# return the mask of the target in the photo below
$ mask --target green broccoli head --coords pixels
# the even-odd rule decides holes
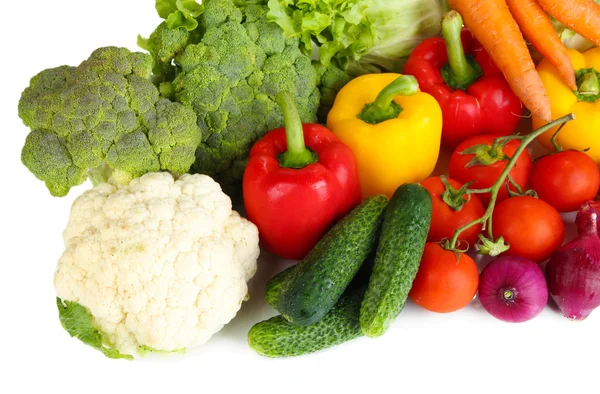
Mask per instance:
[[[65,196],[71,188],[86,181],[88,171],[103,166],[110,168],[116,181],[125,183],[148,172],[166,170],[179,174],[187,172],[195,159],[195,152],[201,140],[201,133],[198,127],[195,113],[187,107],[160,97],[158,90],[150,80],[153,64],[152,58],[147,54],[131,52],[124,48],[109,47],[98,49],[78,67],[64,66],[46,70],[33,77],[28,88],[23,92],[19,105],[19,116],[32,131],[27,138],[22,153],[22,161],[37,178],[45,182],[51,193],[56,196]]]
[[[166,79],[172,79],[175,75],[176,69],[171,60],[177,55],[181,53],[189,43],[194,41],[194,39],[197,35],[197,31],[189,31],[182,27],[175,29],[170,29],[164,21],[155,30],[148,39],[138,38],[138,44],[141,48],[150,52],[154,61],[153,73],[161,78],[157,82],[161,82]]]
[[[190,40],[184,50],[175,55],[172,63],[176,66],[177,72],[175,77],[160,85],[161,93],[193,109],[197,116],[198,124],[202,131],[203,139],[196,153],[197,158],[192,171],[208,174],[221,181],[239,182],[242,177],[247,157],[252,145],[269,130],[283,126],[282,113],[274,98],[282,89],[292,92],[303,122],[315,122],[320,102],[319,77],[309,58],[300,51],[298,38],[285,39],[281,29],[277,24],[268,22],[266,16],[268,10],[264,1],[204,0],[204,13],[198,17],[198,34]],[[155,57],[161,52],[161,46],[150,47],[151,54]]]

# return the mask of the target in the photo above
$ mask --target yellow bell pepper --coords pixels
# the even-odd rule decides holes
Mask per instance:
[[[364,198],[378,194],[392,195],[400,184],[418,182],[428,177],[434,169],[439,156],[442,126],[442,114],[439,104],[432,96],[419,91],[416,79],[412,76],[389,73],[365,75],[354,79],[341,89],[328,116],[327,126],[340,140],[351,148],[356,158],[362,194]]]
[[[583,150],[589,148],[587,154],[600,164],[600,48],[594,48],[582,53],[569,48],[569,55],[576,71],[578,91],[572,92],[561,79],[557,71],[547,60],[542,60],[537,69],[550,98],[553,119],[572,113],[575,115],[575,120],[567,123],[561,130],[557,137],[557,142],[565,149],[572,149]],[[551,140],[558,128],[554,128],[541,135],[538,142],[549,149],[554,149]],[[545,122],[535,117],[533,117],[533,130],[543,126]]]

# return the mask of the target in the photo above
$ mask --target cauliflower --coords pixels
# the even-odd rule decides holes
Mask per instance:
[[[63,234],[66,249],[59,260],[54,279],[62,325],[69,333],[114,358],[151,350],[172,352],[202,344],[234,317],[248,293],[247,281],[256,273],[259,252],[257,227],[232,210],[230,198],[223,193],[217,182],[205,175],[183,175],[176,180],[168,173],[148,173],[125,186],[103,183],[86,192],[75,200],[67,227]]]
[[[29,87],[23,92],[19,104],[19,115],[25,124],[31,128],[22,151],[22,161],[35,176],[45,182],[52,195],[65,196],[71,187],[81,184],[87,179],[89,171],[108,167],[119,182],[125,183],[148,172],[167,170],[179,174],[186,173],[195,160],[195,152],[202,139],[195,112],[189,108],[161,97],[158,89],[150,79],[153,63],[150,55],[115,47],[106,47],[95,50],[89,58],[77,67],[62,66],[45,70],[32,78]]]

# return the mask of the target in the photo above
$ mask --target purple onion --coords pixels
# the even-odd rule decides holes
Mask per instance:
[[[548,298],[548,290],[543,271],[535,262],[518,256],[505,256],[495,260],[485,267],[480,276],[479,291],[479,298],[482,305],[492,316],[507,322],[525,322],[539,315],[547,304]]]
[[[579,211],[576,220],[579,236],[574,240],[562,246],[549,261],[546,267],[546,277],[550,294],[566,318],[573,320],[584,320],[596,308],[600,305],[600,240],[598,236],[597,211],[598,203],[588,202]]]
[[[577,227],[578,233],[580,235],[585,234],[587,230],[589,220],[592,213],[596,213],[597,216],[600,215],[600,201],[593,200],[587,202],[578,210],[575,222]]]

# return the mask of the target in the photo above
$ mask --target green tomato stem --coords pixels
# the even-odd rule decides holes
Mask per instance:
[[[402,75],[387,86],[379,93],[374,102],[366,105],[358,115],[358,118],[367,123],[372,124],[378,124],[396,118],[403,110],[401,106],[394,102],[395,97],[400,96],[409,96],[418,93],[418,83],[415,77],[410,75]]]
[[[294,103],[292,95],[286,91],[282,91],[276,97],[277,104],[281,107],[283,114],[285,126],[285,130],[287,145],[287,151],[278,156],[280,167],[289,168],[300,169],[318,161],[317,155],[305,146],[303,126],[300,116]]]
[[[548,130],[560,125],[576,118],[573,114],[569,114],[543,126],[529,134],[512,138],[513,139],[519,139],[521,143],[505,167],[503,171],[497,180],[489,189],[485,189],[485,192],[489,192],[491,196],[489,204],[483,216],[457,229],[450,242],[448,249],[451,250],[455,249],[460,234],[466,230],[478,224],[487,225],[487,229],[490,239],[493,240],[492,221],[492,214],[498,197],[498,193],[508,176],[510,172],[514,167],[520,155],[533,140]],[[470,190],[469,193],[481,193],[481,190]]]
[[[483,74],[481,68],[471,56],[467,57],[465,54],[461,39],[461,35],[463,23],[461,15],[457,12],[453,10],[445,15],[442,21],[442,35],[445,41],[448,57],[448,63],[442,70],[442,74],[447,85],[455,89],[460,89],[465,90]]]

